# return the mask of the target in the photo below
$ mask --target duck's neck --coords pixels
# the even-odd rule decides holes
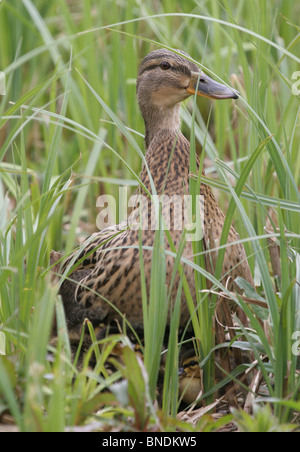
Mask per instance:
[[[147,168],[144,164],[141,175],[141,179],[150,191],[152,190],[149,177],[150,172],[158,194],[166,193],[177,194],[181,194],[187,192],[189,183],[189,172],[190,146],[188,141],[183,135],[180,130],[180,125],[178,113],[171,121],[170,115],[168,121],[165,115],[158,121],[153,121],[149,129],[146,122],[146,136],[145,138],[147,150],[146,156]]]
[[[145,141],[146,149],[148,150],[152,141],[154,137],[156,137],[163,131],[168,130],[170,134],[177,133],[180,131],[180,117],[179,112],[180,108],[180,104],[175,104],[174,106],[170,107],[145,106],[145,108],[140,108],[144,119],[145,125]]]

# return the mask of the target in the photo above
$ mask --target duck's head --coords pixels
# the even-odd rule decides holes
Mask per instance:
[[[138,74],[137,85],[138,101],[146,100],[159,106],[171,106],[184,100],[196,92],[198,96],[203,96],[214,99],[237,99],[238,95],[230,88],[213,80],[201,71],[196,64],[185,58],[190,56],[180,50],[180,54],[175,53],[166,49],[160,49],[151,52],[145,57],[140,65]]]
[[[189,55],[181,51],[177,53],[164,49],[160,49],[151,52],[144,58],[139,68],[137,80],[137,95],[140,108],[146,124],[146,128],[155,127],[155,122],[164,123],[166,118],[174,122],[175,116],[178,117],[179,104],[190,96],[194,94],[214,99],[237,99],[238,95],[230,88],[213,80],[201,71],[197,65],[186,58],[190,58]]]

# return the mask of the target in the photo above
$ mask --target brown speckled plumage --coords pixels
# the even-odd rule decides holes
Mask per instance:
[[[143,61],[140,67],[137,83],[137,92],[139,104],[145,123],[146,163],[142,168],[141,179],[147,189],[152,192],[149,175],[150,171],[158,195],[185,196],[189,191],[190,144],[180,131],[179,106],[181,101],[190,96],[195,88],[199,70],[197,66],[181,56],[166,50],[159,50],[150,53]],[[141,283],[140,278],[139,229],[135,226],[139,218],[136,218],[131,226],[125,224],[96,233],[88,240],[84,249],[76,259],[82,261],[77,268],[69,277],[77,282],[66,280],[62,283],[60,292],[64,303],[69,328],[80,326],[86,316],[94,323],[109,322],[118,317],[117,308],[135,328],[143,328]],[[218,252],[209,252],[220,240],[224,220],[224,216],[209,186],[201,184],[201,193],[204,198],[204,216],[203,247],[206,251],[206,269],[213,274]],[[240,243],[227,247],[223,267],[223,283],[227,283],[228,289],[236,289],[233,280],[240,275],[254,285],[247,261],[245,250]],[[235,93],[228,88],[220,86],[201,73],[200,80],[204,85],[198,88],[202,95],[217,98],[236,98]],[[149,291],[152,259],[152,250],[144,249],[143,254],[146,283]],[[194,278],[194,270],[186,264],[184,270],[192,295],[196,301]],[[155,230],[142,230],[142,246],[152,246],[154,242]],[[189,319],[189,311],[182,293],[180,326],[184,327]],[[170,284],[174,261],[173,257],[166,254],[166,282]],[[183,231],[175,229],[171,220],[170,232],[174,244],[177,248]],[[192,260],[192,243],[187,241],[183,255]],[[228,245],[239,240],[238,235],[232,227],[228,239]],[[179,274],[172,288],[173,300],[176,297],[179,281]],[[149,212],[151,202],[148,196],[149,203],[142,215]],[[74,253],[65,264],[64,269],[75,256]],[[169,251],[170,246],[166,238],[165,247]],[[138,193],[147,195],[139,189]],[[164,68],[165,62],[170,67]]]

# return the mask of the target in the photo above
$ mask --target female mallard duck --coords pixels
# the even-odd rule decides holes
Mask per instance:
[[[147,151],[140,178],[145,187],[137,192],[149,201],[142,210],[142,219],[146,218],[151,204],[149,193],[153,193],[153,183],[157,195],[177,196],[179,200],[189,193],[190,144],[180,131],[180,103],[194,94],[215,99],[237,99],[237,95],[232,89],[214,81],[200,71],[197,65],[187,59],[188,55],[182,52],[176,53],[161,48],[152,52],[146,56],[140,65],[137,80],[137,96],[139,105],[145,124],[145,143]],[[135,215],[132,224],[120,225],[96,233],[87,240],[85,245],[67,259],[63,269],[74,267],[77,261],[78,266],[62,283],[60,291],[64,304],[69,328],[78,327],[86,317],[96,324],[103,322],[108,323],[124,314],[134,328],[143,328],[142,293],[140,275],[139,236],[138,219]],[[202,183],[200,193],[204,202],[202,208],[204,213],[203,232],[203,248],[206,252],[205,260],[207,271],[213,274],[218,252],[209,250],[220,241],[224,220],[224,216],[209,186]],[[223,281],[229,289],[236,289],[234,281],[237,276],[241,276],[253,285],[252,277],[244,248],[238,241],[239,237],[235,230],[231,227],[223,267]],[[154,242],[155,230],[142,228],[143,259],[146,284],[149,291],[150,284],[152,257],[151,247]],[[196,300],[194,275],[192,266],[185,265],[184,271],[194,300]],[[176,248],[178,247],[183,231],[177,229],[176,217],[170,225],[170,234]],[[183,293],[182,295],[180,326],[184,327],[191,316]],[[170,285],[171,281],[174,259],[170,254],[166,254],[166,283]],[[193,253],[191,242],[187,242],[183,255],[190,260]],[[173,301],[176,297],[180,278],[179,274],[172,286]],[[166,251],[171,249],[167,238],[165,244]]]

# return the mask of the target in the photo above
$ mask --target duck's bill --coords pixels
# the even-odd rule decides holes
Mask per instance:
[[[178,376],[185,376],[186,373],[184,367],[180,367],[178,370]]]
[[[202,72],[201,73],[193,72],[190,83],[186,91],[190,94],[195,94],[206,97],[214,99],[238,99],[238,94],[232,89],[220,83],[215,81]]]

